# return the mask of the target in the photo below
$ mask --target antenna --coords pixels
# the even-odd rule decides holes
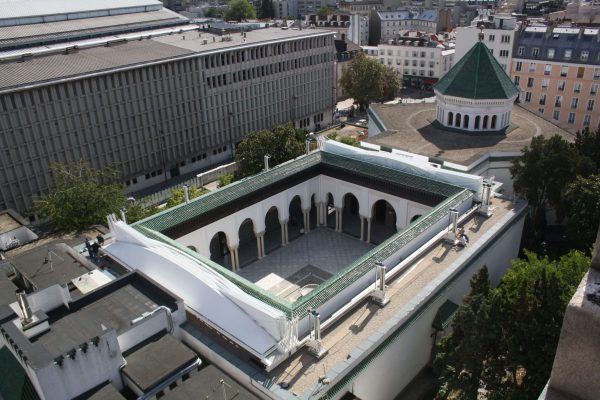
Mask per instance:
[[[62,261],[65,261],[60,256],[48,247],[47,250],[46,256],[44,262],[44,264],[50,264],[50,269],[53,273],[54,272],[53,261],[52,255],[53,257],[53,255],[57,257]]]

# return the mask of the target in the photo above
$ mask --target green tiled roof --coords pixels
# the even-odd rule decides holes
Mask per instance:
[[[446,73],[434,87],[441,94],[471,99],[508,99],[518,94],[517,88],[489,50],[482,42],[477,42],[467,54]]]
[[[247,293],[284,312],[289,319],[298,318],[305,316],[309,308],[317,308],[353,283],[359,278],[368,273],[373,273],[376,263],[384,261],[412,240],[428,229],[443,217],[449,215],[449,209],[457,207],[473,195],[468,189],[463,189],[438,205],[428,214],[418,219],[403,230],[395,234],[379,245],[331,277],[308,294],[295,302],[291,303],[261,288],[242,277],[160,233],[138,225],[136,229],[149,237],[163,242],[176,248],[215,270],[238,286]]]
[[[24,369],[8,348],[5,346],[0,349],[0,397],[6,400],[39,400],[39,397]]]
[[[456,207],[473,195],[467,189],[352,158],[319,151],[281,165],[195,199],[188,204],[180,205],[132,225],[136,229],[148,237],[164,242],[182,251],[218,272],[246,292],[266,303],[286,313],[288,318],[302,318],[309,308],[319,307],[365,274],[372,273],[376,262],[384,261],[449,213],[449,209]],[[350,174],[356,174],[401,185],[414,190],[437,195],[444,198],[433,210],[361,257],[334,275],[307,295],[292,303],[262,289],[253,283],[179,243],[163,233],[170,228],[194,218],[200,217],[211,210],[242,198],[253,192],[263,190],[267,187],[284,179],[320,164],[341,169]]]
[[[319,151],[305,156],[229,185],[221,189],[192,200],[189,204],[182,204],[152,216],[132,225],[141,226],[158,232],[162,232],[206,213],[225,204],[238,200],[251,193],[260,191],[266,187],[307,169],[322,164],[333,166],[355,173],[400,184],[415,190],[447,197],[458,192],[463,189],[456,186],[359,160],[330,153]]]

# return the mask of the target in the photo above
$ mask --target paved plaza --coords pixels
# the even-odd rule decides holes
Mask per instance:
[[[344,233],[339,233],[327,228],[321,227],[301,236],[287,245],[268,254],[262,259],[247,265],[239,271],[239,275],[255,283],[262,288],[287,299],[293,301],[333,275],[376,246],[362,241]]]

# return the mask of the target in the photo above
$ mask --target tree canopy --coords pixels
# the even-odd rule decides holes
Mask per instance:
[[[35,201],[35,210],[40,216],[47,217],[56,228],[65,231],[79,230],[94,224],[105,223],[106,216],[119,210],[125,202],[123,185],[116,182],[118,175],[117,171],[111,167],[99,170],[92,168],[85,160],[70,164],[56,164],[52,166],[52,172],[54,179],[54,186],[47,195],[43,196]]]
[[[256,174],[264,169],[264,154],[270,155],[269,166],[273,167],[279,164],[304,154],[305,146],[306,132],[299,129],[295,129],[291,123],[284,125],[276,125],[270,130],[263,130],[250,133],[238,146],[236,150],[236,160],[238,167],[236,174],[237,179]]]
[[[260,10],[260,18],[265,19],[270,19],[274,17],[274,10],[273,1],[271,0],[262,0]]]
[[[600,224],[600,174],[594,174],[586,178],[581,176],[576,177],[574,181],[568,184],[564,199],[565,206],[566,226],[566,236],[569,247],[581,250],[586,250],[595,240],[597,231]]]
[[[541,136],[534,137],[530,145],[524,148],[522,157],[515,159],[510,168],[510,172],[513,178],[515,193],[523,196],[530,202],[533,231],[531,237],[532,243],[541,242],[541,236],[546,224],[546,205],[554,207],[560,220],[565,214],[565,205],[563,199],[568,184],[574,181],[577,175],[587,176],[594,171],[594,164],[587,156],[580,154],[575,146],[558,135],[554,135],[548,139]]]
[[[524,259],[515,260],[498,288],[490,289],[489,276],[485,267],[471,279],[471,294],[465,298],[464,303],[455,314],[452,326],[453,333],[442,340],[434,362],[434,367],[441,385],[437,399],[477,399],[479,391],[484,390],[488,399],[524,399],[537,398],[549,377],[560,333],[565,308],[589,266],[590,259],[579,251],[572,251],[555,261],[526,251]]]
[[[400,82],[396,73],[393,69],[380,64],[377,60],[369,58],[362,52],[357,54],[347,67],[343,69],[342,76],[340,82],[345,92],[357,102],[363,109],[367,107],[370,102],[388,99],[393,99],[400,87]]]
[[[253,5],[247,0],[230,0],[229,7],[225,14],[225,19],[228,21],[239,21],[256,18],[256,11]]]

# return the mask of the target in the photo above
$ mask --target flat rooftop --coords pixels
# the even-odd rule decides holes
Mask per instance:
[[[17,301],[15,293],[18,289],[16,285],[8,278],[3,270],[0,270],[0,305],[9,304],[13,303],[13,302]]]
[[[126,8],[144,7],[153,6],[163,6],[158,0],[89,0],[85,1],[75,0],[54,0],[50,1],[44,0],[0,0],[0,20],[15,18],[23,18],[39,16],[52,16],[75,13],[82,13],[105,10],[114,10]]]
[[[491,152],[497,152],[520,153],[523,147],[530,144],[532,137],[539,135],[549,137],[557,134],[569,141],[574,141],[575,135],[559,127],[531,112],[517,105],[513,106],[512,121],[506,134],[468,134],[444,130],[432,125],[436,118],[436,103],[423,103],[421,104],[406,104],[388,105],[374,104],[370,106],[383,123],[386,131],[364,141],[371,143],[390,147],[467,166],[473,163]]]
[[[169,334],[165,334],[157,338],[155,337],[150,339],[141,346],[136,346],[135,350],[124,356],[127,364],[121,371],[134,382],[143,392],[147,392],[177,372],[189,366],[198,359],[198,355]]]
[[[254,379],[269,389],[276,392],[282,391],[281,387],[288,387],[284,390],[289,394],[294,393],[303,398],[308,398],[329,388],[319,382],[320,377],[338,369],[342,364],[356,367],[358,360],[366,349],[370,349],[377,340],[368,338],[398,329],[398,325],[414,310],[409,305],[422,300],[423,292],[428,290],[432,283],[444,279],[454,272],[454,267],[467,253],[472,252],[488,240],[491,231],[498,230],[516,215],[524,211],[524,203],[516,203],[495,197],[492,202],[494,214],[489,218],[474,214],[461,224],[470,241],[466,248],[457,247],[440,240],[421,256],[410,263],[403,272],[386,284],[386,296],[391,301],[383,308],[368,299],[359,303],[341,318],[322,331],[323,347],[329,351],[320,359],[316,359],[305,347],[294,354],[271,372],[266,372],[244,358],[243,354],[237,352],[204,327],[194,318],[189,317],[184,329],[204,342]]]
[[[80,19],[49,22],[38,24],[28,24],[13,26],[0,26],[0,48],[13,47],[35,43],[39,44],[48,41],[65,41],[80,37],[95,36],[122,31],[138,30],[168,23],[184,23],[187,19],[167,9],[137,13],[123,14]]]
[[[87,76],[126,67],[132,67],[155,62],[162,62],[212,52],[298,38],[334,34],[333,32],[304,29],[304,30],[273,28],[266,28],[245,32],[246,38],[240,32],[229,35],[216,35],[206,32],[193,31],[153,37],[149,39],[127,41],[107,47],[99,38],[97,47],[85,48],[69,54],[62,53],[31,57],[22,62],[18,60],[3,63],[0,69],[0,94],[5,90],[26,87],[30,85],[51,83],[55,80]],[[115,40],[115,37],[109,37],[106,42]],[[140,32],[139,36],[145,37],[146,32]],[[232,40],[221,41],[226,37]]]
[[[49,312],[50,322],[50,330],[38,337],[35,341],[44,347],[50,354],[57,356],[64,353],[95,336],[103,333],[103,326],[108,329],[114,328],[118,335],[131,327],[131,321],[139,316],[156,308],[158,304],[150,298],[148,294],[138,289],[131,284],[127,284],[71,314],[66,310],[61,309],[57,312]],[[66,312],[66,315],[59,315]]]
[[[24,253],[14,258],[13,263],[18,271],[30,282],[34,285],[36,290],[40,290],[56,284],[68,284],[72,280],[91,271],[65,251],[66,244],[58,242],[53,242],[44,246],[40,246]]]
[[[198,372],[190,376],[190,378],[184,381],[172,390],[165,394],[163,400],[186,400],[209,399],[220,399],[224,397],[227,399],[244,400],[253,400],[258,398],[225,373],[213,365],[209,365]]]

